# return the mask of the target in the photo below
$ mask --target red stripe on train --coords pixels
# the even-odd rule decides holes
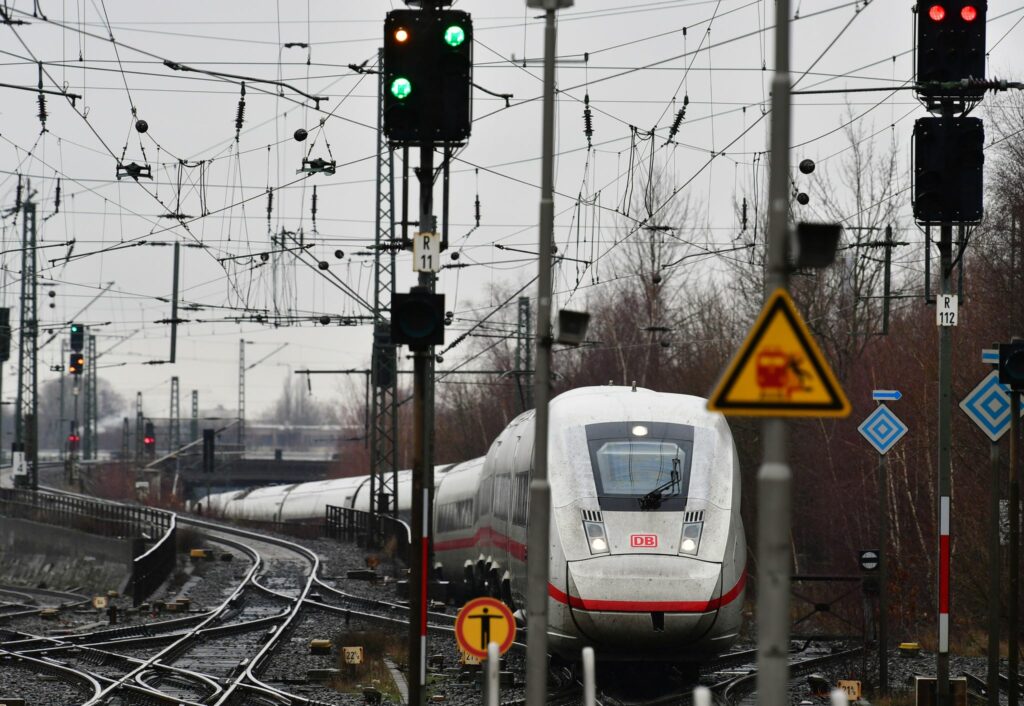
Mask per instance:
[[[724,596],[707,601],[636,601],[589,599],[567,595],[549,582],[548,587],[549,596],[559,602],[580,610],[615,612],[650,612],[654,611],[676,613],[703,613],[718,609],[734,600],[741,594],[747,579],[747,572],[745,568],[737,582]]]

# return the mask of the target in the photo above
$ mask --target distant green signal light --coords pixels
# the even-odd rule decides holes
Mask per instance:
[[[457,47],[463,44],[466,38],[464,29],[460,26],[456,25],[451,25],[445,31],[444,40],[450,47]]]
[[[392,81],[390,89],[392,94],[398,99],[402,100],[409,96],[412,90],[412,86],[410,81],[403,77],[398,77]]]

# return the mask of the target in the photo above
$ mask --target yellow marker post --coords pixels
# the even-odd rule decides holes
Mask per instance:
[[[709,399],[708,409],[735,416],[805,417],[846,417],[850,412],[851,406],[836,378],[786,290],[780,288],[775,290],[765,304],[756,322]]]

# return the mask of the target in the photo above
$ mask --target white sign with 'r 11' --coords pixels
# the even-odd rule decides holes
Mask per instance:
[[[936,297],[936,312],[937,316],[936,321],[936,326],[956,326],[958,322],[958,304],[959,300],[957,295],[939,294]]]

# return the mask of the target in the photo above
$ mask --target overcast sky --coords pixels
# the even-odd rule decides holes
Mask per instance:
[[[360,368],[369,364],[369,327],[319,326],[316,317],[368,314],[314,263],[326,259],[331,274],[371,301],[372,266],[365,249],[374,236],[376,76],[352,72],[349,64],[375,66],[386,12],[405,5],[381,0],[138,3],[125,0],[41,0],[35,17],[32,0],[7,3],[19,25],[1,26],[0,83],[36,88],[42,62],[44,89],[79,94],[74,106],[58,95],[46,96],[46,132],[41,134],[36,93],[0,87],[0,205],[13,207],[19,174],[30,181],[40,208],[41,317],[44,329],[82,320],[97,335],[101,372],[128,399],[141,389],[147,416],[166,416],[170,376],[179,376],[184,397],[198,388],[203,407],[236,405],[239,339],[247,341],[250,364],[287,345],[248,373],[249,416],[272,404],[287,377],[300,368]],[[740,230],[732,199],[764,175],[774,4],[766,0],[590,0],[561,13],[559,36],[556,234],[564,255],[596,264],[562,263],[555,282],[562,298],[578,307],[613,274],[614,245],[644,213],[618,214],[651,162],[650,129],[656,128],[654,161],[672,189],[700,204],[700,219],[683,233],[695,253],[727,246]],[[496,288],[511,293],[537,274],[531,256],[496,246],[536,251],[537,234],[543,22],[520,1],[475,0],[455,3],[475,18],[475,82],[492,92],[513,94],[511,105],[477,90],[472,139],[452,167],[450,239],[466,268],[443,270],[438,281],[462,330],[488,311]],[[792,75],[799,88],[898,87],[911,79],[913,36],[911,4],[901,1],[794,0]],[[838,166],[847,143],[840,126],[851,120],[884,149],[895,140],[906,163],[913,120],[926,114],[907,91],[801,96],[795,99],[792,162],[809,156],[825,169]],[[1024,5],[993,2],[988,13],[989,76],[1021,80]],[[2,299],[18,325],[21,220],[3,218]],[[181,300],[199,310],[182,309],[177,365],[143,365],[167,357],[169,305],[174,241],[190,246],[182,250]],[[287,83],[286,89],[247,80],[244,124],[236,139],[239,81],[168,68],[163,60],[212,71]],[[293,251],[258,257],[272,249],[268,232],[301,230],[312,247],[303,261]],[[65,364],[57,340],[40,351],[40,379],[57,376],[48,366]],[[296,174],[304,157],[336,160],[334,176]],[[306,320],[277,327],[243,320],[265,311],[295,314]],[[115,179],[117,162],[150,165],[153,180]],[[314,394],[336,400],[342,389],[338,378],[315,378]],[[593,111],[593,149],[583,134],[583,99],[588,93]],[[685,95],[690,101],[674,145],[664,144]],[[399,290],[413,284],[410,255],[399,256]],[[16,355],[4,368],[4,397],[13,398]],[[814,180],[793,172],[797,184],[814,197]],[[295,90],[326,98],[318,111]],[[315,231],[310,213],[314,186],[319,200]],[[693,258],[690,267],[713,268],[715,259]],[[473,229],[475,196],[481,203],[481,227]],[[446,354],[446,365],[456,363],[468,345]],[[302,144],[291,138],[300,126],[311,136]],[[149,122],[145,136],[134,130],[136,117]],[[275,194],[268,223],[268,187]],[[165,216],[186,213],[183,223]]]

